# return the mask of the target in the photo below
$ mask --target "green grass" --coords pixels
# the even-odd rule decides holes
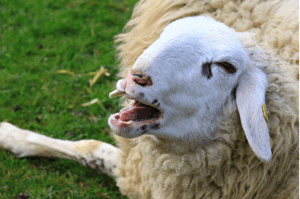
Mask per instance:
[[[0,5],[0,121],[7,121],[21,128],[31,130],[51,137],[70,140],[95,139],[115,144],[109,133],[107,119],[110,114],[119,110],[118,99],[109,99],[108,94],[113,88],[117,80],[116,74],[118,70],[113,36],[120,33],[130,17],[133,7],[138,0],[44,0],[1,0]],[[69,160],[40,158],[17,158],[8,151],[0,150],[0,198],[16,198],[23,194],[32,198],[127,198],[122,196],[112,179],[91,169]],[[89,87],[89,80],[94,77],[87,73],[99,70],[103,65],[111,75],[107,76],[101,76],[93,87]],[[97,97],[101,103],[85,107],[81,106],[84,102],[88,102]],[[71,70],[76,75],[60,74],[56,70]]]

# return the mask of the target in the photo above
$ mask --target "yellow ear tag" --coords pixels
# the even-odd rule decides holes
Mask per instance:
[[[267,115],[266,105],[264,104],[262,105],[263,113],[264,117],[267,123],[269,123],[268,114]]]

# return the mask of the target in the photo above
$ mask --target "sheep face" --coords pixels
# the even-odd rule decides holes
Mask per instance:
[[[242,107],[245,100],[245,88],[238,86],[244,84],[242,79],[252,79],[249,64],[247,53],[233,31],[223,24],[206,17],[188,17],[174,22],[165,28],[159,39],[143,52],[129,72],[126,79],[120,80],[117,84],[117,93],[126,95],[126,97],[133,100],[131,104],[118,113],[111,115],[108,122],[112,130],[121,137],[132,138],[137,137],[146,133],[158,136],[189,141],[195,139],[205,141],[211,139],[223,110],[229,102],[235,102],[237,96],[241,100]],[[250,122],[247,118],[244,126],[252,131],[256,124]],[[255,71],[261,76],[260,80],[265,78],[261,71]],[[266,88],[266,82],[262,82],[261,87]],[[243,94],[236,96],[237,89]],[[256,83],[251,81],[244,85]],[[265,96],[262,90],[261,95]],[[247,109],[252,107],[240,108]]]

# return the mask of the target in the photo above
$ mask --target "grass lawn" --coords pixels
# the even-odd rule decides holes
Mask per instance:
[[[108,94],[113,88],[117,80],[118,65],[115,56],[114,36],[120,32],[130,17],[134,6],[138,0],[32,0],[1,0],[0,5],[0,121],[7,121],[21,128],[31,130],[55,138],[72,140],[89,139],[96,139],[115,144],[109,133],[107,119],[110,114],[119,110],[118,99],[109,99]],[[16,158],[12,153],[0,149],[0,198],[127,198],[120,194],[113,180],[107,176],[73,161],[58,159],[36,158]],[[91,88],[88,81],[94,77],[94,72],[99,70],[101,66],[105,67],[111,76],[101,76]],[[81,105],[96,98],[101,102],[85,107]],[[71,71],[71,74],[58,73],[59,70]]]

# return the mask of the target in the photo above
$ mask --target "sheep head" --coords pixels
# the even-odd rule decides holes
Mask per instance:
[[[119,80],[116,90],[110,94],[110,98],[117,95],[124,95],[133,101],[129,106],[124,108],[118,113],[111,115],[108,122],[111,128],[117,135],[127,138],[139,137],[145,133],[172,139],[182,139],[187,140],[196,139],[205,141],[213,138],[213,133],[216,129],[223,110],[230,103],[236,104],[244,131],[251,147],[257,156],[266,162],[271,158],[270,139],[267,125],[263,115],[262,106],[265,102],[265,94],[268,83],[265,75],[260,69],[250,65],[250,60],[245,49],[238,39],[237,34],[225,25],[206,17],[199,16],[185,18],[175,21],[168,25],[158,39],[142,53],[129,72],[126,79]]]

